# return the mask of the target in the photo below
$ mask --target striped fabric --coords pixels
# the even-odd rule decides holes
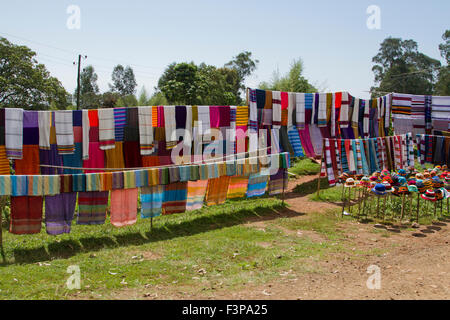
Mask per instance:
[[[164,215],[176,213],[181,213],[186,210],[187,190],[187,182],[178,182],[176,183],[172,183],[165,186],[163,197],[162,212]]]
[[[205,197],[205,201],[207,206],[223,204],[226,200],[228,188],[231,177],[227,176],[223,176],[218,178],[212,179],[209,180]]]
[[[249,107],[247,106],[237,106],[236,111],[236,126],[247,126],[248,122],[248,117]]]
[[[90,141],[90,135],[89,137],[90,131],[90,130],[89,110],[82,110],[82,159],[85,160],[89,160],[89,155],[90,149],[89,145]]]
[[[319,93],[321,94],[316,94],[316,97],[318,97],[318,102],[316,101],[316,105],[318,103],[317,116],[317,126],[320,127],[326,127],[327,125],[327,94],[325,93]]]
[[[99,129],[99,148],[102,150],[107,150],[115,148],[115,124],[114,109],[110,108],[104,108],[98,109]]]
[[[68,193],[63,193],[58,195],[45,197],[45,218],[46,230],[48,234],[53,235],[57,235],[66,233],[70,233],[71,228],[71,224],[74,214],[76,202],[76,193],[72,192]]]
[[[249,177],[247,192],[246,196],[249,198],[257,196],[261,196],[265,194],[267,186],[267,184],[269,176],[264,174],[263,176],[260,172],[255,174],[251,174]]]
[[[282,114],[281,107],[281,92],[279,91],[272,91],[272,127],[275,128],[280,128],[281,126],[281,112]]]
[[[288,135],[289,141],[294,151],[294,156],[297,157],[304,157],[304,154],[300,138],[298,130],[294,127],[293,126],[288,129]]]
[[[150,218],[160,216],[162,211],[162,206],[164,190],[164,186],[158,185],[153,186],[141,188],[141,192],[140,196],[141,202],[141,218]]]
[[[0,145],[0,175],[9,175],[10,173],[10,164],[8,159],[7,158],[6,153],[6,149],[4,145]]]
[[[364,107],[363,124],[363,128],[364,138],[369,138],[369,134],[370,108],[370,100],[364,100]]]
[[[49,150],[50,148],[50,135],[51,117],[51,113],[47,111],[38,111],[38,115],[39,137],[39,148]]]
[[[11,189],[11,176],[9,175],[0,175],[0,196],[7,196],[11,195],[12,190]]]
[[[11,206],[10,227],[9,232],[15,234],[34,234],[39,233],[41,229],[42,217],[43,201],[43,197],[37,196],[36,197],[32,196],[17,196],[19,197],[11,196]]]
[[[352,140],[352,149],[356,159],[356,162],[357,174],[363,174],[363,169],[361,153],[359,141],[357,140]]]
[[[268,192],[270,196],[280,194],[283,192],[283,189],[287,190],[288,179],[287,174],[287,170],[285,169],[279,169],[277,173],[273,175],[270,175],[268,187]]]
[[[330,186],[334,186],[336,182],[335,175],[334,175],[330,148],[331,150],[330,139],[325,139],[325,160],[326,170],[328,178],[329,184]]]
[[[352,128],[354,128],[358,129],[359,123],[359,114],[360,106],[362,101],[360,99],[356,98],[354,100],[354,105],[352,114],[352,118],[351,122]]]
[[[153,153],[154,149],[153,137],[152,114],[152,106],[138,106],[139,124],[140,148],[141,155],[149,155]]]
[[[5,140],[6,154],[9,159],[22,159],[23,133],[23,109],[15,108],[5,108]]]
[[[424,108],[425,126],[425,130],[427,130],[429,131],[425,132],[429,134],[432,128],[432,96],[426,95],[424,98]]]
[[[75,146],[74,146],[73,123],[73,114],[71,110],[56,110],[55,113],[55,120],[56,140],[58,148],[58,154],[70,154],[74,153]]]
[[[189,211],[201,209],[203,207],[203,203],[205,196],[207,190],[208,180],[199,180],[195,181],[189,181],[187,185],[187,192],[186,211]]]
[[[246,176],[232,176],[230,180],[229,187],[228,185],[227,199],[244,198],[247,191],[248,181],[249,178]]]
[[[124,128],[126,124],[126,108],[114,108],[114,121],[115,137],[115,141],[124,141]]]
[[[101,192],[78,192],[78,210],[77,224],[84,225],[89,225],[104,224],[106,217],[106,213],[108,205],[108,201],[109,193],[110,192],[106,191]]]
[[[391,104],[393,117],[397,117],[401,118],[403,114],[404,115],[409,116],[411,115],[412,107],[412,96],[409,94],[392,93],[392,100]]]
[[[250,89],[249,90],[249,116],[248,114],[249,119],[248,124],[249,130],[256,131],[258,127],[258,120],[257,113],[258,115],[257,104],[257,99],[256,90]]]

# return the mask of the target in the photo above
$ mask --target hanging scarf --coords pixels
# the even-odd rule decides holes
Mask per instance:
[[[56,138],[58,149],[58,154],[72,154],[74,151],[73,121],[72,115],[72,111],[61,110],[57,110],[55,113],[55,122]]]
[[[127,108],[114,108],[114,125],[115,137],[115,141],[124,141],[124,127],[126,126],[127,118]]]
[[[298,129],[304,129],[305,127],[305,117],[306,95],[308,94],[302,93],[296,93],[296,99],[295,97],[296,105],[296,124]]]
[[[115,128],[114,113],[114,109],[110,108],[103,109],[98,109],[99,127],[99,148],[102,150],[107,150],[115,148]]]
[[[257,99],[256,90],[250,89],[249,90],[249,120],[248,125],[250,130],[255,131],[256,131],[258,126],[257,113]]]
[[[336,182],[333,170],[330,148],[330,139],[325,139],[325,146],[326,166],[326,170],[328,178],[329,184],[330,186],[334,186]]]
[[[160,185],[154,185],[156,186],[144,187],[140,189],[141,209],[141,218],[151,218],[156,217],[161,215],[163,198],[164,187]]]
[[[15,108],[5,108],[5,140],[6,154],[9,159],[22,159],[23,133],[23,109]]]
[[[279,91],[272,91],[272,127],[274,128],[278,128],[278,130],[281,126],[281,92]]]
[[[360,99],[356,98],[355,98],[353,110],[352,117],[352,127],[358,129],[359,125],[359,115],[360,103]]]
[[[367,138],[369,137],[369,129],[370,111],[370,100],[364,100],[364,112],[363,125],[363,129],[364,137]]]
[[[138,107],[139,125],[140,150],[140,154],[144,156],[145,155],[149,155],[153,153],[154,149],[153,137],[152,114],[153,107],[143,106]]]
[[[39,148],[49,150],[50,148],[50,141],[51,113],[48,111],[38,111],[38,115],[39,137]]]
[[[88,110],[82,110],[82,137],[83,141],[82,150],[82,159],[84,160],[88,160],[89,158],[89,145],[90,139],[89,135],[90,127],[89,115]]]

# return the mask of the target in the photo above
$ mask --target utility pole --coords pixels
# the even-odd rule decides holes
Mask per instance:
[[[81,60],[82,56],[83,55],[79,54],[78,59],[78,66],[77,83],[77,103],[76,101],[77,110],[81,109],[80,108],[80,78]],[[85,60],[87,57],[88,56],[84,56]],[[75,65],[76,63],[74,62],[73,64]]]

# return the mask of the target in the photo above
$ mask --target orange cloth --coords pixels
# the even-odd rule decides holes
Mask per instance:
[[[143,167],[147,167],[158,166],[160,165],[159,158],[158,156],[143,156],[142,159],[142,163]]]
[[[15,160],[15,173],[19,175],[33,175],[40,174],[40,170],[39,145],[23,145],[23,158],[20,160]]]
[[[110,221],[114,226],[118,227],[135,224],[137,220],[137,206],[138,188],[133,188],[131,189],[119,189],[111,191],[111,204]]]
[[[6,156],[6,150],[4,145],[0,145],[0,175],[9,175],[10,173],[10,165],[9,161]]]
[[[231,176],[222,176],[222,177],[211,179],[209,179],[208,184],[205,200],[207,206],[222,204],[226,201],[228,188]]]
[[[125,168],[123,150],[123,142],[120,142],[116,141],[115,144],[115,148],[111,149],[105,150],[106,162],[106,168]]]

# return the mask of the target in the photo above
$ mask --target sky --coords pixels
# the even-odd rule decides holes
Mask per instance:
[[[138,86],[138,93],[144,86],[150,95],[165,67],[173,62],[202,62],[221,67],[241,51],[250,51],[253,58],[260,61],[254,74],[245,81],[247,86],[256,88],[261,81],[270,81],[276,69],[281,74],[287,73],[293,60],[301,58],[304,64],[304,75],[310,82],[327,92],[346,91],[359,98],[369,98],[369,89],[373,84],[372,59],[377,53],[381,42],[389,36],[416,40],[420,51],[442,62],[438,48],[445,30],[450,28],[450,1],[446,0],[401,0],[391,1],[377,0],[305,1],[271,0],[186,0],[142,1],[138,0],[118,1],[51,0],[30,1],[16,0],[3,3],[0,12],[0,35],[17,44],[26,45],[36,52],[38,61],[45,64],[52,76],[56,76],[70,93],[76,89],[77,66],[72,65],[80,53],[88,58],[82,60],[82,66],[93,65],[98,75],[98,84],[101,91],[106,91],[111,80],[111,72],[116,64],[130,65],[134,70]],[[374,13],[367,13],[367,8],[372,5],[379,7],[379,29],[368,28],[367,21]],[[73,19],[73,11],[67,11],[71,5],[77,6],[80,12],[79,19]],[[72,25],[79,20],[79,29],[67,27]]]

